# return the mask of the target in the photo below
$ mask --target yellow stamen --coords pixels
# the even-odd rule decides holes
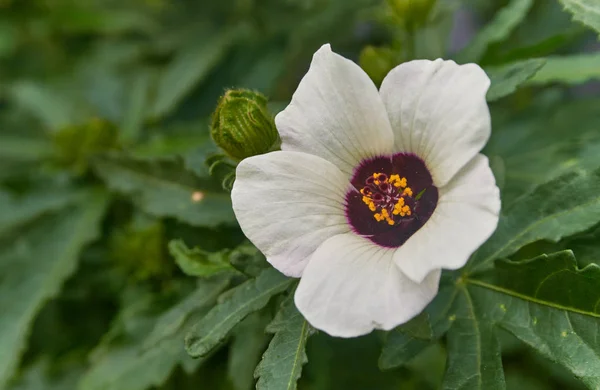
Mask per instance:
[[[366,187],[360,190],[362,195],[362,200],[374,214],[373,215],[376,221],[380,222],[385,221],[389,225],[395,225],[394,216],[398,216],[403,217],[412,215],[412,211],[408,205],[407,205],[404,197],[408,196],[412,197],[413,193],[412,189],[407,186],[407,179],[396,174],[388,176],[382,173],[377,172],[372,174],[373,184],[378,185],[382,183],[388,183],[394,187],[403,189],[399,198],[390,210],[389,206],[376,205]]]

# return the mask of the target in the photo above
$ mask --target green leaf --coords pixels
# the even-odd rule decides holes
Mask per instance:
[[[461,63],[472,62],[476,62],[481,59],[490,45],[500,42],[508,38],[510,34],[524,19],[533,4],[533,0],[511,0],[509,4],[500,10],[494,17],[477,35],[457,56],[457,61]]]
[[[494,170],[493,161],[495,156],[500,156],[504,163],[502,198],[505,210],[518,197],[531,191],[536,187],[569,172],[596,169],[600,164],[600,155],[596,152],[600,146],[600,134],[597,130],[597,124],[600,119],[600,112],[597,108],[600,103],[600,99],[578,99],[574,101],[557,100],[544,103],[541,96],[537,106],[527,111],[527,115],[511,116],[510,120],[503,120],[496,110],[494,131],[485,151],[486,155],[491,156],[490,163]],[[564,131],[575,127],[578,131]]]
[[[559,0],[567,11],[573,15],[573,19],[580,22],[593,29],[600,34],[600,4],[595,0]]]
[[[481,307],[474,303],[469,291],[464,287],[459,287],[459,292],[455,301],[451,316],[453,323],[447,335],[448,356],[447,369],[444,379],[443,389],[488,390],[505,389],[505,383],[502,365],[500,346],[493,332],[493,324],[487,320],[485,311],[487,307]]]
[[[589,316],[600,318],[600,290],[597,285],[600,280],[600,267],[596,264],[590,264],[582,269],[577,269],[577,263],[572,251],[568,250],[548,255],[542,255],[533,259],[517,262],[506,260],[499,260],[495,263],[496,268],[492,275],[478,276],[476,280],[468,280],[472,284],[488,288],[560,310],[565,310]]]
[[[549,83],[560,83],[572,85],[580,84],[590,80],[600,80],[600,53],[587,53],[583,54],[564,56],[558,56],[548,57],[546,65],[534,76],[528,82],[528,84],[537,85],[541,85]]]
[[[265,257],[255,246],[249,243],[245,243],[232,250],[229,257],[230,264],[237,270],[249,276],[254,277],[258,276],[265,268],[269,268],[270,266]]]
[[[11,245],[4,245],[0,253],[0,317],[0,361],[0,388],[12,376],[21,356],[32,321],[45,302],[57,294],[65,280],[74,272],[81,249],[100,234],[99,225],[106,209],[108,197],[105,192],[89,192],[76,205],[61,213],[44,218],[18,237]]]
[[[566,174],[537,187],[531,192],[524,195],[506,208],[501,216],[498,227],[494,234],[476,253],[467,266],[467,270],[473,270],[485,265],[489,265],[492,260],[509,256],[525,245],[540,240],[557,241],[562,238],[587,229],[597,223],[600,219],[600,169],[593,171],[580,170]]]
[[[71,100],[57,89],[49,85],[44,85],[38,84],[28,81],[24,81],[13,84],[10,90],[10,95],[16,102],[20,106],[34,114],[46,127],[52,130],[58,130],[77,121],[85,118],[90,112],[88,108],[85,104]]]
[[[48,139],[18,136],[2,135],[0,138],[0,159],[22,162],[37,162],[48,159],[52,156],[54,151],[52,145]]]
[[[501,260],[496,262],[497,269],[477,276],[464,276],[456,282],[463,298],[456,301],[452,314],[456,320],[448,335],[450,358],[452,362],[452,348],[455,350],[455,366],[450,363],[448,375],[467,377],[499,372],[499,360],[495,354],[496,342],[490,331],[490,326],[497,326],[506,330],[547,358],[563,366],[590,388],[600,387],[600,346],[596,335],[600,332],[600,293],[597,287],[600,282],[600,266],[591,264],[579,270],[571,250],[548,255],[542,255],[531,260],[516,262]],[[459,323],[461,319],[471,321],[470,329]],[[457,341],[452,343],[453,329],[457,325]]]
[[[236,326],[232,333],[232,341],[229,346],[229,356],[227,369],[229,378],[235,390],[249,390],[255,388],[254,372],[269,341],[269,337],[265,332],[265,328],[273,316],[268,313],[263,313],[270,310],[263,310],[263,311],[252,313]]]
[[[271,267],[264,271],[255,279],[250,280],[236,288],[228,298],[209,312],[202,320],[198,322],[186,337],[186,349],[191,356],[198,357],[204,356],[225,339],[233,327],[251,313],[261,309],[266,306],[271,297],[287,289],[293,280],[286,277]]]
[[[50,358],[44,357],[27,367],[21,374],[18,381],[17,381],[7,389],[12,390],[58,390],[75,389],[78,381],[81,369],[77,364],[72,364],[76,367],[69,366],[69,370],[61,370],[58,376],[55,368],[53,372]]]
[[[600,242],[600,225],[596,225],[590,230],[561,241],[563,245],[561,249],[570,249],[574,252],[578,265],[582,267],[592,263],[600,265],[600,245],[597,244]]]
[[[56,151],[56,162],[62,166],[70,169],[80,176],[88,172],[91,159],[95,156],[108,151],[118,148],[118,130],[115,125],[107,121],[95,118],[80,124],[64,127],[53,134],[53,141]]]
[[[486,96],[487,101],[491,102],[508,95],[512,94],[519,86],[532,77],[546,64],[546,59],[529,59],[495,67],[488,67],[485,70],[491,80],[491,86]]]
[[[431,340],[433,337],[433,332],[429,318],[428,313],[424,311],[406,323],[395,329],[409,335],[415,338],[426,340]]]
[[[57,211],[83,198],[87,193],[70,189],[48,189],[43,192],[33,192],[25,196],[19,197],[0,191],[0,236],[12,230],[20,227],[28,223],[45,214]]]
[[[211,253],[203,250],[197,246],[192,249],[188,248],[182,240],[171,240],[168,245],[170,254],[174,257],[178,265],[184,273],[190,276],[205,277],[224,271],[233,269],[228,260],[230,251],[226,250]]]
[[[302,366],[308,362],[305,350],[307,339],[314,331],[295,306],[292,296],[285,303],[272,322],[267,328],[267,332],[275,334],[255,371],[255,376],[258,380],[256,387],[259,390],[295,390],[302,371]]]
[[[215,304],[218,296],[228,284],[228,277],[220,277],[201,281],[196,290],[169,309],[157,315],[152,313],[154,304],[150,301],[135,312],[126,314],[136,320],[135,324],[126,336],[127,342],[104,346],[92,356],[92,365],[83,377],[79,385],[80,390],[142,390],[164,384],[176,367],[181,365],[188,371],[196,369],[203,361],[190,359],[183,347],[183,338],[193,321],[208,312],[209,308]],[[140,300],[135,302],[140,307]]]
[[[235,221],[229,195],[220,192],[220,186],[207,178],[200,178],[185,169],[183,163],[179,160],[140,160],[120,155],[113,154],[94,160],[94,167],[96,171],[111,189],[131,196],[136,204],[145,211],[157,217],[173,217],[194,226],[214,226]]]
[[[152,117],[162,117],[170,113],[192,89],[208,76],[213,69],[225,56],[234,43],[242,30],[234,29],[217,35],[212,38],[201,43],[196,39],[192,40],[189,46],[183,47],[159,78],[155,101],[151,109]]]
[[[493,317],[496,325],[506,330],[547,358],[559,364],[567,369],[591,389],[596,389],[600,384],[598,373],[600,369],[600,352],[596,335],[600,330],[598,326],[598,318],[586,316],[568,311],[555,310],[543,305],[504,294],[484,288],[474,286],[469,288],[476,305],[487,309],[486,316]],[[566,286],[558,285],[557,288],[566,289]]]
[[[397,329],[389,332],[380,357],[379,360],[379,367],[383,370],[387,370],[406,365],[428,347],[433,344],[433,340],[418,339]]]
[[[153,76],[149,71],[144,70],[132,77],[131,84],[126,105],[121,123],[121,135],[124,140],[130,142],[136,141],[139,136],[146,117],[147,106],[150,90],[152,86]]]
[[[229,278],[226,274],[206,279],[199,280],[196,290],[179,303],[161,315],[157,320],[152,331],[146,338],[144,342],[144,348],[149,349],[158,343],[165,339],[170,338],[178,332],[191,317],[194,311],[203,308],[208,307],[213,304],[218,296],[229,284]]]
[[[446,333],[453,321],[450,311],[454,304],[458,291],[453,284],[448,284],[444,276],[438,293],[432,302],[427,307],[424,312],[407,323],[396,328],[388,333],[379,361],[379,366],[383,371],[405,365]],[[426,331],[415,329],[420,324]]]

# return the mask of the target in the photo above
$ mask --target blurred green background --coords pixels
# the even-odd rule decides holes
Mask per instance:
[[[416,58],[473,59],[486,68],[534,57],[588,53],[562,68],[560,64],[492,105],[494,135],[487,149],[506,201],[574,165],[597,161],[600,104],[598,84],[584,80],[600,78],[597,35],[575,22],[555,0],[525,1],[521,19],[498,38],[482,45],[471,39],[510,2],[502,0],[440,0],[399,13],[399,2],[365,0],[0,0],[0,389],[140,390],[145,389],[253,389],[253,372],[270,338],[263,330],[274,316],[279,300],[240,322],[225,345],[205,360],[191,360],[182,346],[189,324],[209,308],[184,301],[196,289],[196,279],[183,263],[190,258],[226,268],[238,258],[246,266],[264,267],[264,260],[247,242],[235,222],[223,179],[232,173],[234,162],[222,158],[209,135],[210,116],[226,88],[250,88],[269,96],[272,114],[285,107],[317,48],[330,42],[334,50],[360,63],[376,83],[396,64]],[[401,368],[381,373],[377,365],[384,334],[377,333],[352,340],[333,339],[322,333],[310,338],[300,389],[434,389],[440,386],[446,360],[443,340]],[[508,389],[578,389],[583,387],[565,371],[503,333],[502,342]],[[590,248],[582,238],[581,253]],[[543,159],[530,151],[543,150]]]

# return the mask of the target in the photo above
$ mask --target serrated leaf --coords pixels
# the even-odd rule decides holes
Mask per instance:
[[[597,285],[600,280],[600,266],[592,263],[582,269],[577,269],[577,262],[571,250],[567,250],[548,255],[543,255],[529,260],[516,262],[507,260],[497,260],[493,274],[478,277],[469,281],[469,283],[499,291],[560,310],[565,310],[589,316],[600,318],[600,290]]]
[[[271,297],[287,289],[293,280],[286,277],[271,267],[264,271],[255,279],[250,280],[235,289],[233,293],[224,301],[211,310],[202,320],[198,322],[186,337],[186,348],[189,354],[194,357],[204,356],[221,343],[226,338],[233,327],[251,313],[261,309],[268,303]]]
[[[600,384],[600,368],[599,347],[596,335],[600,330],[598,326],[598,318],[586,316],[568,311],[554,310],[550,309],[546,306],[509,296],[493,291],[476,287],[469,287],[475,303],[482,307],[489,307],[488,311],[497,312],[496,316],[501,317],[495,324],[509,332],[547,358],[565,367],[591,389],[597,389]],[[490,317],[494,314],[486,314]]]
[[[549,83],[561,83],[571,85],[580,84],[592,80],[600,80],[600,53],[587,53],[575,55],[547,57],[546,65],[526,83],[534,85],[541,85]]]
[[[175,58],[164,71],[159,78],[155,101],[151,110],[151,116],[157,118],[167,115],[197,84],[207,77],[211,70],[224,58],[228,51],[235,42],[240,31],[236,29],[220,33],[220,34],[201,43],[195,38],[188,47],[183,47]]]
[[[305,350],[306,343],[313,330],[296,307],[292,298],[288,298],[274,320],[267,328],[267,332],[275,334],[255,371],[255,376],[258,380],[256,387],[259,390],[295,390],[302,371],[302,366],[308,362]]]
[[[580,270],[571,251],[563,251],[548,255],[543,255],[527,261],[513,262],[502,260],[497,262],[497,269],[477,276],[463,276],[455,283],[463,298],[456,301],[452,314],[456,319],[448,335],[450,358],[448,372],[448,377],[459,377],[466,381],[471,377],[497,376],[501,367],[495,339],[490,330],[494,326],[503,328],[546,357],[563,366],[590,388],[598,388],[600,384],[600,346],[597,335],[600,330],[600,294],[597,287],[600,280],[600,267],[593,263]],[[468,328],[459,321],[469,321]],[[482,388],[491,388],[492,382]]]
[[[139,326],[132,329],[131,341],[107,346],[93,357],[91,366],[79,383],[79,390],[142,390],[164,384],[176,367],[181,365],[188,371],[197,368],[203,360],[192,360],[187,354],[183,346],[183,338],[195,318],[203,316],[216,301],[218,296],[228,284],[228,278],[219,277],[214,279],[202,280],[195,291],[165,312],[144,318],[145,311],[153,311],[152,302],[137,315],[136,324],[150,323],[151,327]],[[149,330],[144,333],[144,328]]]
[[[182,240],[171,240],[168,246],[170,254],[174,257],[176,262],[180,268],[186,275],[200,277],[206,277],[223,271],[234,270],[228,261],[230,250],[224,250],[217,252],[207,252],[198,247],[188,248]]]
[[[443,385],[443,389],[462,390],[498,390],[505,389],[504,373],[502,366],[500,345],[493,332],[493,323],[486,320],[481,308],[475,305],[469,291],[463,286],[459,291],[451,314],[453,323],[447,335],[448,353],[448,363]]]
[[[573,19],[580,22],[593,29],[600,34],[600,4],[595,0],[559,0],[563,5],[565,9],[573,15]]]
[[[512,94],[519,86],[532,77],[545,65],[547,59],[529,59],[495,67],[488,67],[485,70],[491,80],[491,86],[486,96],[487,101],[491,102],[508,95]]]
[[[6,246],[0,252],[0,318],[0,363],[0,388],[12,376],[18,364],[33,319],[46,301],[57,294],[66,278],[74,272],[81,249],[98,236],[100,223],[106,209],[108,197],[105,192],[90,192],[74,206],[60,213],[42,219],[25,232],[11,245]]]
[[[490,239],[479,249],[468,264],[467,269],[471,271],[479,267],[489,265],[492,260],[509,256],[525,245],[540,240],[557,241],[562,238],[590,228],[600,220],[600,169],[593,171],[582,170],[569,173],[543,184],[518,199],[502,213],[497,229]]]
[[[522,22],[533,4],[533,0],[511,0],[509,4],[500,10],[494,17],[457,56],[457,60],[461,63],[472,62],[477,62],[485,53],[489,46],[495,43],[501,42],[507,38],[514,29],[517,26]]]
[[[229,195],[220,192],[220,185],[213,182],[207,178],[200,178],[184,168],[183,162],[179,160],[141,160],[121,155],[112,154],[94,160],[94,167],[96,171],[106,182],[111,189],[131,196],[136,204],[145,211],[155,216],[162,217],[173,217],[194,226],[214,226],[235,221]]]

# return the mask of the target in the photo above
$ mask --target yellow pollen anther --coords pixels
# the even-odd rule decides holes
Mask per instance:
[[[392,192],[386,192],[386,196],[392,196],[396,198],[395,204],[384,204],[380,202],[389,202],[389,197],[387,201],[380,197],[376,204],[372,197],[374,190],[376,195],[380,189],[367,186],[360,190],[362,196],[362,200],[374,214],[373,215],[376,221],[380,222],[385,221],[389,225],[395,225],[394,217],[397,216],[403,217],[412,215],[412,210],[406,203],[405,196],[412,197],[413,193],[412,189],[408,187],[407,179],[397,174],[390,175],[389,177],[385,174],[377,172],[372,174],[373,181],[372,184],[378,186],[382,183],[388,183],[392,186],[400,189]]]

